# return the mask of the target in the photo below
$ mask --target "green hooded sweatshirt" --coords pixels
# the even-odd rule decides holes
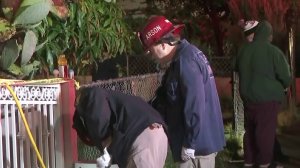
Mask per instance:
[[[279,48],[270,43],[272,34],[272,26],[267,21],[263,21],[259,23],[259,24],[255,32],[254,40],[246,45],[241,49],[237,58],[237,70],[239,74],[240,86],[240,93],[241,97],[245,103],[263,102],[272,101],[277,101],[282,102],[284,95],[284,89],[290,85],[291,81],[291,75],[289,70],[289,66],[283,53]]]

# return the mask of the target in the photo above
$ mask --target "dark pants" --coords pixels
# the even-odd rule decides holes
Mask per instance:
[[[271,163],[273,155],[274,139],[275,141],[277,122],[277,115],[280,108],[280,103],[273,101],[271,102],[255,103],[251,103],[245,104],[244,108],[245,116],[245,123],[244,128],[245,126],[244,143],[244,158],[246,164],[255,164],[262,165]]]

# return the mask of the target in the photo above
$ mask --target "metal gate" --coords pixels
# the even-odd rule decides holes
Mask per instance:
[[[60,94],[60,87],[59,83],[54,85],[38,85],[12,86],[12,87],[18,99],[27,122],[32,134],[32,137],[35,142],[41,157],[46,167],[51,168],[62,168],[63,163],[57,161],[56,149],[55,146],[58,141],[55,129],[61,127],[58,121],[60,116],[59,98]],[[0,135],[2,136],[0,139],[0,168],[33,168],[42,167],[40,162],[30,140],[30,134],[27,134],[26,129],[26,124],[23,122],[21,112],[17,107],[17,103],[9,91],[5,86],[0,86],[0,108],[1,120]]]

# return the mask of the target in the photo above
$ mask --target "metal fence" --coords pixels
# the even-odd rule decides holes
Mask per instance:
[[[149,59],[145,58],[145,56],[132,56],[128,58],[127,72],[128,76],[142,75],[143,74],[154,73],[158,71],[158,67],[156,63],[155,63]],[[215,76],[226,77],[230,77],[232,72],[232,58],[230,57],[208,57],[210,64]]]
[[[27,85],[25,86],[14,86],[12,87],[15,93],[16,94],[29,127],[32,133],[32,137],[35,142],[46,167],[57,168],[63,167],[62,159],[55,153],[60,150],[56,148],[55,143],[59,142],[58,137],[61,137],[55,135],[55,127],[59,127],[57,121],[60,115],[59,105],[60,85],[45,85],[41,86],[35,85]],[[36,154],[31,143],[30,138],[26,132],[25,126],[23,121],[21,113],[17,107],[16,102],[11,95],[5,86],[0,86],[0,112],[1,116],[0,125],[1,123],[0,132],[1,137],[0,140],[0,168],[34,168],[41,167]]]
[[[128,76],[133,76],[145,74],[153,73],[157,72],[157,64],[144,56],[140,55],[136,55],[138,56],[132,56],[128,57],[128,64],[127,71]]]
[[[230,77],[232,73],[232,58],[228,57],[208,57],[210,64],[215,76],[224,77]]]
[[[237,73],[233,73],[233,104],[234,110],[233,108],[234,114],[234,129],[236,133],[242,135],[244,132],[244,109],[242,100],[239,93],[239,80],[238,75]]]

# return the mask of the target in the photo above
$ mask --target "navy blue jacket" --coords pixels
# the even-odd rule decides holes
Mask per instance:
[[[189,148],[195,149],[195,155],[207,155],[216,152],[221,151],[225,145],[224,130],[221,110],[213,74],[209,64],[204,54],[198,49],[185,40],[181,40],[177,47],[175,55],[169,67],[166,71],[162,81],[162,84],[156,92],[156,98],[152,105],[163,115],[168,127],[168,133],[170,145],[173,157],[175,161],[181,161],[181,152],[182,146]]]

